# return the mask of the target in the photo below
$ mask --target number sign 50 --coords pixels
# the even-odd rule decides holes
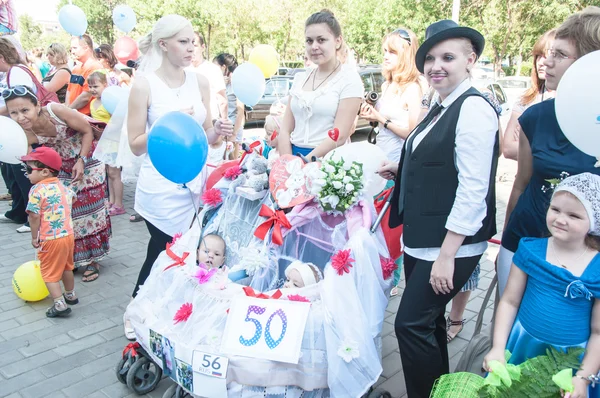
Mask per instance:
[[[287,327],[287,318],[285,312],[281,309],[274,311],[268,319],[265,327],[264,334],[265,342],[270,349],[276,348],[282,341],[285,335]],[[267,307],[261,307],[254,305],[250,305],[246,315],[245,322],[252,322],[255,326],[255,333],[251,338],[247,339],[242,336],[239,337],[240,343],[245,346],[252,346],[257,344],[262,335],[263,326],[260,321],[250,316],[253,312],[261,316],[265,311]],[[279,316],[282,322],[282,330],[280,335],[276,341],[273,337],[270,332],[272,320],[276,315]]]

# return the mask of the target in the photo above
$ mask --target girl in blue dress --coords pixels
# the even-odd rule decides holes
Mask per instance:
[[[569,347],[586,347],[581,367],[573,378],[574,392],[570,394],[571,398],[600,397],[600,386],[593,387],[593,381],[597,382],[600,366],[600,253],[600,177],[588,172],[564,179],[555,189],[546,218],[546,225],[552,236],[548,238],[523,238],[514,257],[507,286],[498,307],[492,349],[485,357],[483,367],[489,371],[489,362],[493,360],[504,362],[505,348],[513,354],[508,362],[515,364],[546,353],[546,348],[553,347],[564,350]]]

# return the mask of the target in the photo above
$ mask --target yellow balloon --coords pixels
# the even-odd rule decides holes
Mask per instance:
[[[37,261],[30,261],[19,266],[13,275],[12,283],[15,294],[23,300],[31,302],[42,300],[48,296],[49,292],[42,278],[40,267],[40,262],[36,260]]]
[[[268,78],[274,75],[277,71],[279,67],[278,55],[276,51],[273,47],[269,45],[262,44],[255,47],[251,52],[249,58],[249,62],[254,64],[258,66],[261,70],[265,78]]]

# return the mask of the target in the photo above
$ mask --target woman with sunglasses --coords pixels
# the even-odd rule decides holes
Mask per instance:
[[[513,256],[517,249],[520,239],[524,237],[541,237],[549,234],[546,224],[546,215],[552,195],[553,187],[550,181],[585,172],[600,175],[600,168],[595,167],[597,159],[584,153],[569,142],[559,126],[555,111],[555,99],[549,99],[528,108],[518,120],[521,129],[518,152],[518,170],[507,207],[502,243],[497,262],[498,281],[500,295],[504,292],[508,278]],[[591,52],[600,50],[600,7],[588,7],[583,10],[570,16],[557,30],[552,47],[546,52],[545,67],[545,87],[549,90],[556,90],[562,77],[569,67],[579,58]]]
[[[111,223],[105,203],[107,189],[105,164],[89,157],[95,145],[94,140],[93,127],[83,115],[61,104],[51,103],[43,107],[28,86],[17,86],[3,91],[2,96],[6,102],[10,117],[20,125],[29,137],[35,137],[39,143],[57,150],[62,159],[62,168],[58,176],[62,183],[76,192],[77,198],[72,207],[72,215],[75,238],[74,263],[76,268],[85,267],[83,282],[90,282],[96,280],[99,274],[99,261],[109,253],[109,239],[111,235]]]
[[[17,229],[17,232],[22,233],[31,232],[27,218],[26,209],[31,184],[19,164],[3,164],[2,167],[6,185],[12,194],[12,204],[11,209],[4,214],[0,214],[0,222],[5,223],[24,224]],[[17,85],[26,85],[31,88],[33,95],[37,94],[36,84],[37,80],[26,65],[26,61],[20,56],[18,50],[10,39],[6,37],[0,37],[0,72],[6,72],[6,83],[8,87],[14,87]],[[0,115],[9,116],[3,99],[0,102]],[[28,135],[28,146],[37,144],[37,139],[32,135]]]
[[[130,76],[126,73],[117,68],[118,60],[115,55],[112,46],[108,44],[102,44],[94,50],[94,53],[96,58],[108,72],[109,84],[110,85],[128,86],[131,82]]]
[[[41,81],[46,89],[57,94],[60,103],[65,103],[67,89],[71,76],[71,71],[68,65],[68,54],[66,49],[61,43],[53,43],[48,47],[47,54],[48,61],[52,66],[52,68],[46,77]]]

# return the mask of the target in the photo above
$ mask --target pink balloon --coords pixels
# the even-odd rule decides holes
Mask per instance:
[[[137,44],[134,40],[129,37],[125,36],[118,39],[117,40],[114,45],[114,52],[119,62],[125,65],[128,60],[137,60],[139,56],[139,52]]]

